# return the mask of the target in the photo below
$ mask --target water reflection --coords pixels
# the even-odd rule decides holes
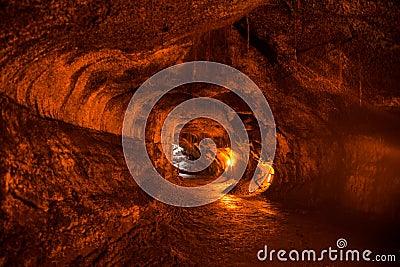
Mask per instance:
[[[226,208],[231,209],[235,209],[239,206],[237,206],[238,198],[232,195],[225,195],[220,199],[221,203],[223,203],[224,204]]]
[[[252,214],[260,212],[265,214],[274,215],[278,215],[277,208],[265,199],[260,196],[244,197],[240,197],[233,195],[228,194],[224,196],[218,201],[219,205],[225,208],[230,210],[232,209],[236,209],[240,208],[241,209],[237,212],[249,214],[248,213]]]

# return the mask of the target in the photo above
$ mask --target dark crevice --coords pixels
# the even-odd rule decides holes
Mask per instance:
[[[266,57],[271,65],[274,66],[279,63],[278,60],[278,55],[272,44],[270,39],[265,40],[261,39],[249,26],[250,29],[249,34],[249,44],[253,47],[257,49],[260,53]],[[242,37],[246,40],[247,40],[248,35],[246,18],[242,18],[242,19],[235,23],[234,22],[234,26]]]
[[[31,201],[20,196],[14,191],[10,193],[12,194],[10,195],[14,196],[12,197],[19,200],[24,204],[29,207],[36,209],[40,209],[39,208],[36,204]]]

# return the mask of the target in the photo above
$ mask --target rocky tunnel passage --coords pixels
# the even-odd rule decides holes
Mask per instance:
[[[399,221],[400,163],[400,107],[395,103],[399,97],[399,5],[393,2],[363,1],[335,3],[274,1],[168,1],[161,5],[151,1],[105,3],[101,2],[36,4],[29,1],[24,5],[10,2],[1,6],[2,25],[1,40],[1,141],[1,204],[0,265],[87,265],[91,264],[106,265],[120,264],[137,265],[177,264],[190,265],[200,264],[205,254],[220,254],[219,262],[245,264],[258,247],[251,247],[245,240],[262,245],[267,235],[274,244],[285,246],[300,239],[304,245],[317,244],[319,234],[335,239],[341,230],[319,230],[309,237],[300,236],[297,232],[312,231],[314,225],[296,215],[297,210],[289,212],[264,199],[277,201],[306,211],[311,208],[325,210],[333,216],[342,212],[375,218],[391,225]],[[132,95],[147,78],[168,66],[194,60],[210,60],[233,66],[249,76],[260,88],[271,106],[277,126],[277,149],[274,165],[276,172],[273,186],[257,200],[241,201],[234,197],[246,193],[247,187],[239,184],[226,199],[195,211],[173,208],[154,201],[135,184],[124,162],[120,137],[124,112]],[[244,182],[254,169],[260,142],[257,126],[247,109],[226,89],[208,85],[195,86],[175,89],[154,111],[154,120],[149,120],[148,129],[161,132],[161,120],[177,103],[199,96],[213,97],[235,107],[245,124],[251,140],[254,159],[250,161]],[[199,120],[183,130],[181,145],[187,156],[196,157],[196,147],[204,137],[213,137],[222,149],[229,148],[224,132],[218,125]],[[210,246],[209,251],[197,249],[203,242],[211,242],[245,251],[243,258],[230,256],[223,259],[218,247]],[[173,168],[161,166],[160,170],[178,184],[186,182]],[[247,233],[245,226],[254,227],[253,223],[270,226],[260,235]],[[227,167],[220,161],[210,167],[209,173],[217,174]],[[285,224],[286,220],[305,225],[298,228]],[[233,210],[236,220],[220,215]],[[159,150],[153,155],[157,162],[163,157]],[[211,256],[206,265],[216,265]],[[200,229],[202,236],[195,235],[195,229]],[[226,222],[232,229],[222,228]],[[158,248],[158,257],[151,251]],[[194,239],[194,246],[188,245]]]

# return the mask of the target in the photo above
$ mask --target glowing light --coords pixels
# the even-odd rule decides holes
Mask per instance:
[[[225,205],[226,208],[230,209],[234,209],[238,208],[237,204],[238,200],[237,198],[231,195],[226,195],[221,198],[221,202]]]
[[[274,177],[275,173],[275,171],[272,166],[265,164],[262,163],[262,166],[268,166],[269,168],[268,173],[265,179],[261,185],[252,193],[250,194],[253,195],[258,195],[264,192],[270,187],[273,182]]]
[[[268,181],[266,182],[271,184],[273,179],[273,175],[275,174],[275,171],[271,165],[269,171],[269,172],[267,180]]]
[[[232,167],[235,163],[234,155],[232,151],[232,150],[229,149],[227,152],[227,153],[225,157],[226,157],[226,161],[227,167]]]
[[[271,183],[272,180],[272,176],[273,175],[269,174],[267,179],[267,183]]]

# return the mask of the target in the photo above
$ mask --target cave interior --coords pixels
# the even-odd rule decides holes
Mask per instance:
[[[277,248],[321,248],[334,245],[338,238],[346,238],[350,248],[368,248],[377,253],[400,255],[399,221],[400,214],[400,3],[395,1],[371,0],[343,1],[289,0],[155,1],[70,1],[44,2],[30,0],[0,2],[0,70],[0,138],[2,145],[0,152],[0,266],[251,266],[266,265],[257,258],[257,252],[266,245]],[[173,184],[190,187],[206,185],[238,163],[247,165],[242,178],[232,190],[216,202],[195,208],[176,207],[161,202],[145,193],[135,181],[125,161],[121,138],[125,111],[131,99],[146,80],[167,67],[191,61],[211,61],[231,66],[248,76],[258,87],[268,103],[274,118],[276,149],[265,188],[255,194],[248,193],[250,180],[260,161],[261,147],[265,144],[255,114],[246,102],[227,88],[203,82],[182,85],[171,90],[159,100],[147,119],[145,141],[148,155],[156,171]],[[176,123],[182,130],[175,134],[179,142],[171,143],[170,157],[164,152],[161,135],[164,121],[177,105],[194,98],[213,98],[231,107],[243,122],[249,141],[249,158],[235,158],[226,126],[215,120],[199,117],[183,125]],[[214,141],[215,149],[204,156],[211,159],[209,167],[193,173],[185,164],[201,158],[202,139]],[[132,103],[136,107],[145,107],[147,103]]]

